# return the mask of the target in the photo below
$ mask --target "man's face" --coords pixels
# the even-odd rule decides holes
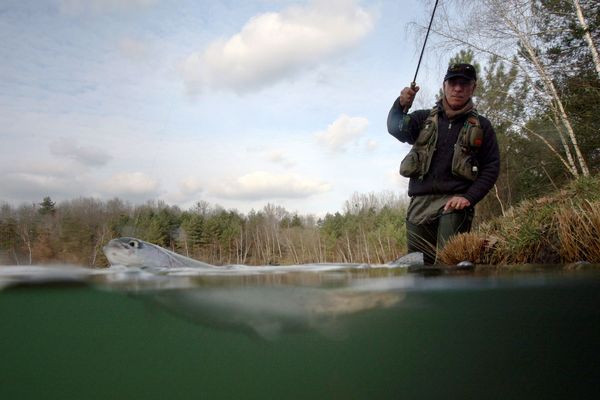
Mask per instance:
[[[451,108],[456,110],[462,108],[472,96],[476,87],[476,83],[475,81],[462,78],[452,78],[444,81],[444,93],[448,103]]]

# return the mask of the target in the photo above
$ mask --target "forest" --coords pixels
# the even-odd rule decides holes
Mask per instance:
[[[505,215],[521,202],[541,197],[574,181],[597,175],[600,168],[600,60],[598,53],[600,38],[600,3],[595,0],[487,0],[471,2],[452,1],[464,11],[459,17],[442,9],[440,20],[432,26],[438,40],[430,52],[455,54],[449,62],[470,62],[476,66],[479,76],[475,102],[479,112],[492,122],[500,144],[502,164],[500,178],[491,193],[478,205],[476,223]],[[200,200],[188,211],[155,200],[142,205],[131,204],[117,198],[106,201],[90,198],[82,198],[56,203],[49,197],[17,206],[6,203],[0,204],[0,264],[9,265],[45,264],[56,262],[98,267],[106,266],[107,262],[102,253],[102,246],[113,237],[134,236],[212,264],[294,264],[316,262],[383,263],[391,261],[406,252],[404,221],[408,198],[392,192],[380,193],[356,193],[347,201],[343,210],[320,218],[292,213],[271,203],[246,215]],[[415,23],[415,31],[420,35],[423,27]]]

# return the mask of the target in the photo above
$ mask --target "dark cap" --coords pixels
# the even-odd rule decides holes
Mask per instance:
[[[450,65],[444,78],[444,81],[450,79],[459,77],[475,81],[477,80],[476,71],[473,65],[465,63],[454,64]]]

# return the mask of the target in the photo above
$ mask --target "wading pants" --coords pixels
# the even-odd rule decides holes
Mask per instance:
[[[424,261],[426,265],[432,265],[436,263],[436,255],[440,252],[451,237],[456,234],[470,231],[474,212],[473,207],[468,209],[456,211],[450,213],[437,215],[432,221],[419,225],[406,221],[407,231],[408,252],[422,252],[424,256]]]

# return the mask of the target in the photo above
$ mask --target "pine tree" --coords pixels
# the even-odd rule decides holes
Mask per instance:
[[[55,206],[55,202],[53,202],[49,196],[45,196],[40,204],[39,202],[40,207],[38,211],[41,215],[53,215],[56,211]]]

